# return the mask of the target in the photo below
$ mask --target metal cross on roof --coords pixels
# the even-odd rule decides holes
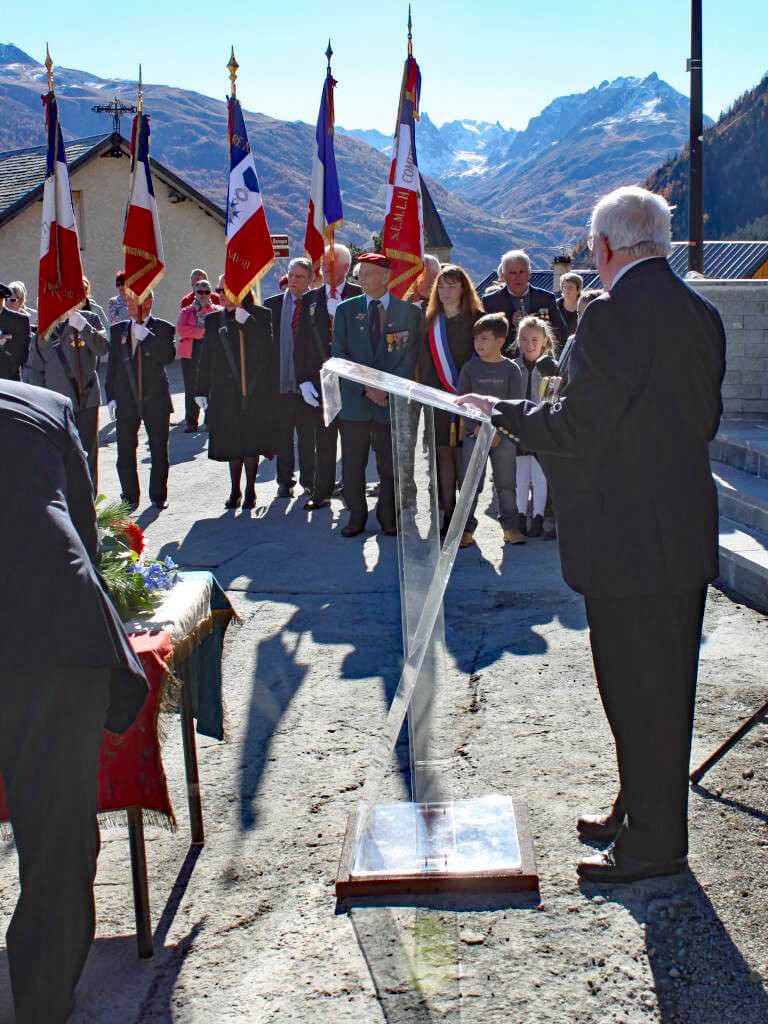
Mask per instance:
[[[93,112],[100,113],[107,113],[111,115],[113,120],[113,133],[120,134],[120,123],[121,115],[126,114],[133,114],[137,112],[137,107],[133,105],[129,105],[123,104],[116,96],[110,104],[96,105],[91,108]]]

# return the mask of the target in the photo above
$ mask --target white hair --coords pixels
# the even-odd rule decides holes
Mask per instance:
[[[531,269],[531,260],[527,253],[521,249],[509,250],[502,255],[500,265],[500,270],[502,275],[507,265],[513,262],[520,261],[524,262],[527,266],[529,273]]]
[[[423,257],[423,261],[425,269],[429,267],[435,270],[439,273],[441,265],[439,259],[435,256],[431,254],[425,254]]]
[[[307,257],[295,257],[289,261],[287,271],[289,272],[296,267],[298,267],[306,271],[311,278],[313,274],[312,262]]]
[[[647,257],[668,256],[671,251],[671,218],[672,208],[662,196],[637,186],[626,186],[617,189],[602,198],[595,207],[591,217],[590,230],[592,237],[603,235],[613,250],[620,251],[628,257],[638,259]]]
[[[21,300],[22,304],[26,306],[27,294],[27,290],[23,281],[11,281],[8,286],[15,294],[16,298]]]
[[[350,249],[346,246],[339,243],[334,243],[333,249],[334,251],[334,259],[344,263],[348,268],[352,261],[352,257]],[[330,252],[330,246],[327,246],[325,250],[326,255]]]

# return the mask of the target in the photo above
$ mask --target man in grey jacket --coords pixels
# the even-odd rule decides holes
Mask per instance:
[[[45,341],[36,337],[31,346],[26,376],[28,383],[54,391],[70,399],[74,410],[76,426],[86,453],[94,491],[98,490],[98,413],[100,402],[100,385],[97,371],[100,357],[108,352],[108,340],[100,319],[96,312],[83,309],[70,314],[66,321],[56,327]]]

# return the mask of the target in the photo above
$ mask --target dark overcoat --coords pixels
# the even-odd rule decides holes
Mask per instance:
[[[30,319],[27,315],[4,307],[0,312],[0,379],[20,380],[20,368],[26,364],[29,352],[31,333]]]
[[[156,419],[172,413],[172,404],[169,383],[165,367],[175,359],[175,325],[167,321],[150,316],[143,325],[151,332],[136,348],[141,350],[142,402],[138,401],[136,356],[132,356],[132,344],[130,336],[131,321],[122,321],[112,325],[110,332],[109,360],[106,381],[107,401],[116,401],[116,417],[132,419],[143,418]]]

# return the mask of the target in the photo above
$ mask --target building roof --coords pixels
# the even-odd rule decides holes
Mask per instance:
[[[448,234],[423,177],[421,177],[422,207],[424,226],[424,239],[426,248],[445,248],[452,249],[453,244]]]
[[[704,277],[714,280],[749,280],[768,259],[768,241],[704,241]],[[684,277],[688,271],[688,242],[673,242],[669,263],[677,275]],[[532,270],[530,280],[532,286],[553,291],[553,272],[549,270]],[[599,275],[592,269],[572,268],[571,272],[579,273],[583,277],[585,289],[603,287]],[[496,272],[492,271],[478,283],[477,290],[480,295],[497,280]]]
[[[31,203],[41,197],[43,191],[47,148],[41,146],[0,153],[0,228],[15,217]],[[117,147],[125,156],[129,155],[130,143],[118,133],[90,137],[65,143],[65,150],[69,169],[71,174],[93,159],[106,154]],[[221,208],[162,164],[150,158],[152,172],[181,195],[192,200],[215,219],[224,225],[225,215]]]

